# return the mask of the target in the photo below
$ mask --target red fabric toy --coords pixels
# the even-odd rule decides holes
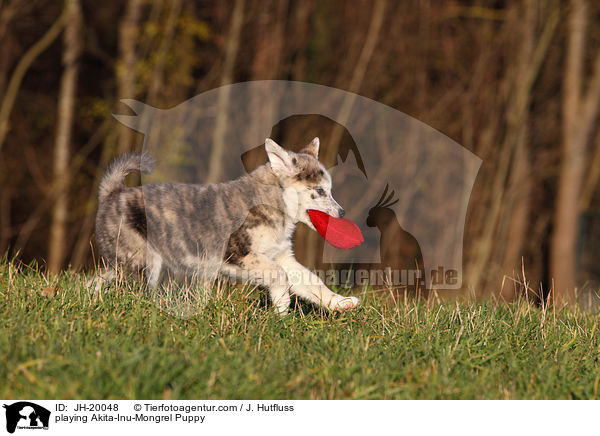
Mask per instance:
[[[335,247],[343,249],[349,249],[360,245],[364,240],[361,232],[358,226],[350,220],[337,218],[331,216],[321,211],[315,210],[308,210],[309,217],[317,230],[325,240]]]

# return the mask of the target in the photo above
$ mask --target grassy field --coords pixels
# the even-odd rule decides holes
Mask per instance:
[[[396,303],[376,292],[362,292],[363,306],[352,313],[329,314],[304,306],[282,319],[265,306],[262,292],[235,288],[211,299],[196,315],[184,320],[170,315],[156,306],[137,282],[124,283],[96,296],[90,291],[81,275],[66,272],[55,282],[49,282],[36,269],[5,262],[0,265],[0,393],[0,398],[11,399],[151,398],[182,399],[537,399],[598,398],[600,374],[597,315],[586,313],[545,311],[522,302],[510,305],[480,304],[434,304]]]

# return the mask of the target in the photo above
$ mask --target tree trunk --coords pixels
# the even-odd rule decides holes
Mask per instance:
[[[515,63],[509,66],[502,85],[506,87],[509,98],[504,112],[506,120],[505,135],[498,152],[497,165],[489,191],[491,197],[477,248],[477,260],[471,268],[470,281],[475,290],[485,288],[487,276],[497,277],[497,273],[511,273],[515,265],[520,268],[520,253],[527,228],[528,207],[527,198],[531,186],[528,180],[530,177],[527,144],[527,126],[532,89],[548,51],[559,18],[558,7],[551,11],[546,21],[541,35],[537,37],[533,28],[538,4],[534,0],[530,0],[523,6],[518,3],[515,11],[514,26],[508,27],[508,33],[519,32],[519,52]],[[511,299],[515,292],[509,288],[503,288],[501,296],[505,299]],[[508,235],[502,233],[502,214],[509,216],[506,222],[508,228],[504,230]],[[498,241],[507,240],[506,246],[498,247]],[[509,190],[508,196],[505,189],[508,182]],[[500,253],[499,257],[494,256],[496,251]],[[525,23],[521,17],[525,16]],[[495,269],[490,273],[491,267]]]
[[[252,80],[270,80],[277,79],[279,74],[285,37],[286,18],[288,6],[287,0],[264,3],[257,19],[258,23],[257,28],[258,37],[256,46],[254,50],[254,58],[251,66]],[[279,103],[278,95],[272,95],[266,87],[262,92],[258,91],[252,93],[248,109],[251,121],[247,129],[247,138],[260,138],[268,136],[268,132],[261,132],[265,125],[260,120],[271,119]]]
[[[576,272],[576,249],[578,225],[580,213],[579,204],[583,179],[587,160],[587,146],[594,131],[594,124],[597,117],[600,94],[600,51],[596,57],[593,76],[585,93],[583,93],[585,40],[588,8],[586,0],[571,0],[572,8],[569,23],[569,30],[565,69],[562,110],[562,156],[554,218],[554,226],[552,238],[550,266],[553,280],[554,303],[559,306],[575,302]]]
[[[217,117],[213,134],[212,149],[209,164],[209,171],[206,182],[211,183],[219,182],[222,175],[222,160],[225,144],[225,133],[227,126],[227,122],[229,107],[229,87],[225,88],[221,88],[218,95],[217,110]],[[221,87],[231,84],[233,77],[233,70],[238,51],[244,14],[244,8],[245,0],[235,0],[234,9],[232,14],[230,30],[226,44],[225,53],[225,59],[221,83]]]
[[[517,6],[513,24],[520,40],[519,51],[516,57],[516,63],[513,67],[512,90],[511,94],[512,105],[509,105],[506,115],[507,121],[507,135],[514,144],[515,148],[511,166],[512,170],[509,176],[509,188],[505,206],[510,212],[507,222],[508,226],[503,262],[503,275],[512,276],[515,270],[520,271],[522,250],[529,222],[529,198],[531,187],[531,177],[528,144],[529,107],[531,96],[531,89],[523,78],[530,75],[531,61],[534,53],[536,42],[535,30],[536,26],[537,4],[536,0],[529,0]],[[503,287],[501,291],[503,300],[511,300],[517,296],[511,287]]]
[[[65,6],[67,13],[67,23],[64,35],[63,61],[64,69],[61,81],[57,111],[58,115],[54,157],[54,182],[58,195],[52,211],[52,219],[51,223],[48,262],[48,269],[52,272],[56,272],[62,267],[66,249],[66,237],[68,217],[68,201],[67,190],[70,180],[68,168],[73,120],[75,105],[75,99],[78,70],[78,60],[82,47],[82,17],[80,5],[78,0],[67,0]]]
[[[135,81],[136,76],[135,69],[137,60],[136,45],[139,33],[139,24],[143,1],[141,0],[132,0],[128,2],[127,10],[119,28],[119,44],[120,60],[117,70],[118,98],[127,98],[132,99],[136,98]],[[120,125],[119,130],[118,154],[123,154],[131,149],[134,136],[134,132],[126,126]]]

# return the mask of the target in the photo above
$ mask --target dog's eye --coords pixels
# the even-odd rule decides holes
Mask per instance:
[[[319,194],[320,196],[324,196],[325,195],[325,191],[320,187],[319,187],[315,189],[318,195]]]

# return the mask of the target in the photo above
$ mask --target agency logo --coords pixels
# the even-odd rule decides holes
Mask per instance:
[[[171,108],[160,109],[135,100],[121,100],[134,114],[113,115],[122,124],[144,134],[144,152],[156,161],[154,172],[141,176],[143,185],[167,182],[205,185],[236,180],[251,174],[269,161],[264,138],[269,138],[288,150],[297,153],[315,137],[320,138],[318,160],[330,174],[333,198],[345,211],[345,217],[357,226],[363,239],[361,244],[345,250],[328,242],[306,226],[298,226],[294,246],[298,261],[316,274],[327,284],[339,286],[388,286],[416,293],[425,290],[461,289],[463,281],[463,245],[465,221],[472,189],[482,161],[467,149],[433,128],[395,109],[364,97],[337,89],[309,83],[282,81],[253,81],[229,85],[200,94]],[[214,202],[232,224],[211,233],[210,247],[223,246],[247,219],[247,209],[239,206],[264,207],[262,197],[241,197],[240,201],[211,192]],[[218,269],[211,260],[220,258],[209,253],[202,241],[191,245],[179,263],[193,265],[197,259],[203,260],[197,276],[212,278]],[[142,213],[141,227],[146,238],[160,246],[166,235],[159,221]],[[194,218],[197,225],[215,229],[213,211]],[[294,198],[298,210],[311,209],[309,197]],[[156,294],[156,301],[171,301],[177,291]],[[143,191],[144,202],[151,201],[151,192]]]
[[[25,429],[30,430],[41,429],[48,430],[49,422],[51,412],[43,407],[31,402],[21,401],[8,405],[2,405],[6,410],[6,428],[9,433],[14,433],[16,429]]]

